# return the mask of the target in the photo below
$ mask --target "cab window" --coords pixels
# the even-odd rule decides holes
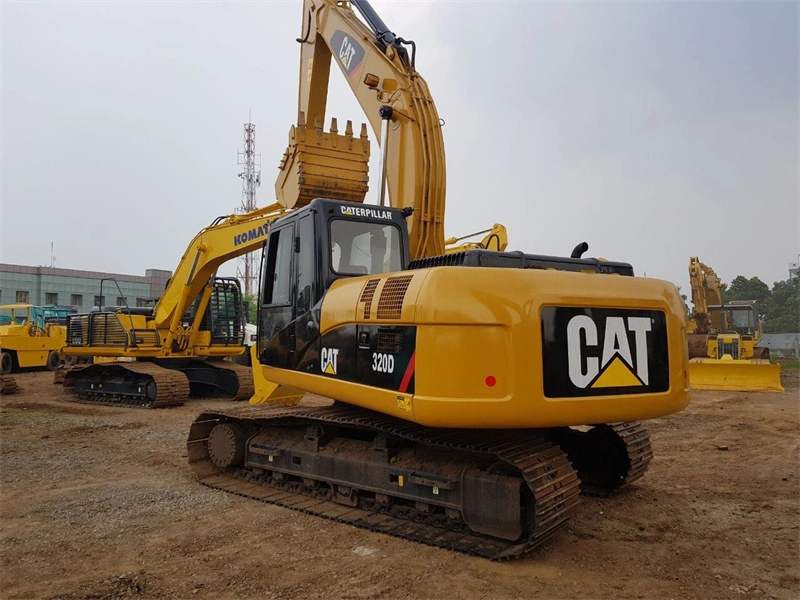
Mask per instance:
[[[399,271],[402,263],[399,228],[395,225],[341,219],[337,219],[330,222],[331,244],[331,262],[334,272],[343,275],[363,275]]]
[[[270,234],[267,261],[267,272],[264,278],[263,303],[267,305],[285,305],[291,303],[291,272],[293,248],[294,227],[287,227]]]

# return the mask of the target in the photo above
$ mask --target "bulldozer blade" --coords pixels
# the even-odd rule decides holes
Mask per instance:
[[[691,359],[689,363],[689,376],[690,388],[695,389],[764,392],[781,392],[785,391],[780,381],[780,365],[760,360],[733,360]]]

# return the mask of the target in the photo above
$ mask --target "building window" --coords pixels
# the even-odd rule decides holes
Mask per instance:
[[[56,293],[45,293],[45,304],[50,305],[58,305],[58,294]]]
[[[124,297],[117,297],[116,301],[116,305],[119,306],[126,306],[127,304],[126,298]]]
[[[72,294],[71,297],[71,305],[74,306],[82,306],[83,304],[83,298],[81,294]]]
[[[95,295],[94,298],[94,306],[101,307],[105,304],[105,297],[103,296]]]
[[[29,292],[27,291],[16,291],[16,302],[19,303],[28,303],[29,299]]]
[[[145,305],[145,299],[143,298],[136,298],[136,306],[139,307],[144,307]]]

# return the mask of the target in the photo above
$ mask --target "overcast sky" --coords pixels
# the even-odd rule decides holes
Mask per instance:
[[[668,279],[688,291],[688,257],[697,255],[728,282],[737,275],[757,276],[769,284],[788,278],[788,262],[798,260],[798,90],[798,3],[577,2],[376,2],[373,6],[398,35],[417,42],[417,67],[429,84],[444,125],[447,171],[446,235],[463,235],[501,222],[509,228],[510,249],[566,256],[579,241],[589,242],[589,254],[632,263],[638,275]],[[0,262],[49,266],[54,243],[55,266],[143,275],[146,268],[174,269],[192,236],[219,215],[232,213],[242,202],[237,153],[242,147],[242,127],[251,111],[264,172],[258,205],[274,202],[274,179],[296,111],[301,2],[2,2],[2,205],[0,209]],[[328,115],[360,122],[365,120],[338,70],[332,76]],[[367,202],[376,202],[376,175]],[[231,262],[223,274],[236,272]]]

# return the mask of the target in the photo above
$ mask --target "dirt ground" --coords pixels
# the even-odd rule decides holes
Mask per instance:
[[[143,598],[399,598],[473,599],[486,598],[800,598],[800,494],[798,386],[796,369],[785,394],[694,392],[691,406],[681,413],[648,422],[656,456],[645,478],[612,499],[585,498],[570,524],[540,549],[512,562],[495,563],[370,532],[205,488],[196,483],[186,460],[185,442],[190,424],[203,409],[230,404],[222,401],[192,401],[179,408],[153,410],[87,406],[68,402],[49,372],[17,374],[20,394],[0,396],[0,598],[82,599]]]

